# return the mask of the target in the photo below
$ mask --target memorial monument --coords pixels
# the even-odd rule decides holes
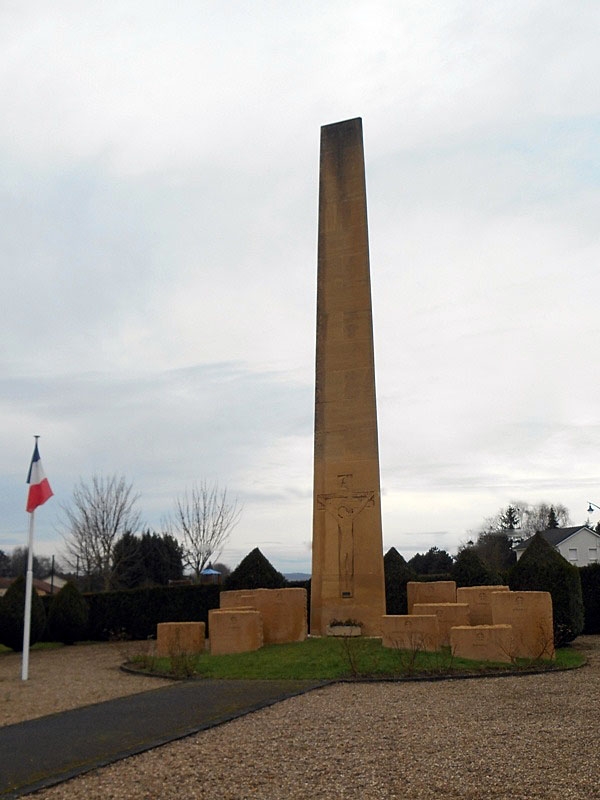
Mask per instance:
[[[320,159],[314,469],[312,578],[311,587],[311,633],[324,635],[330,622],[352,620],[359,622],[365,635],[381,635],[381,619],[385,611],[385,600],[372,315],[362,121],[358,118],[322,127]]]

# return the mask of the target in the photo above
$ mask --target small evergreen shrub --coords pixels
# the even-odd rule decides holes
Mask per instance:
[[[87,629],[88,617],[88,606],[83,596],[75,585],[70,581],[52,598],[48,618],[49,634],[52,640],[62,642],[67,645],[71,645],[85,637]]]
[[[588,634],[596,634],[600,633],[600,564],[596,563],[580,568],[579,570],[582,588],[582,595],[584,607],[584,628],[583,633]]]
[[[458,587],[464,587],[486,585],[498,585],[502,583],[502,579],[500,575],[488,567],[473,547],[466,547],[458,553],[452,568],[452,578],[456,583]]]
[[[551,594],[553,607],[554,641],[556,647],[561,647],[574,639],[582,632],[584,625],[584,614],[580,574],[578,568],[570,564],[538,533],[534,537],[519,560],[509,573],[509,585],[511,590],[546,591]]]
[[[16,651],[23,651],[23,641],[26,581],[25,577],[20,576],[9,587],[4,596],[0,598],[0,643]],[[43,636],[46,626],[46,616],[43,604],[35,589],[32,589],[31,617],[30,628],[30,645],[34,644]]]

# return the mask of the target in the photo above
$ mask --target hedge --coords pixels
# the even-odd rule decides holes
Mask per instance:
[[[208,610],[219,607],[220,586],[214,585],[182,585],[184,586],[157,587],[97,593],[84,595],[89,607],[89,614],[87,638],[100,641],[115,639],[145,639],[156,636],[157,623],[171,621],[205,621],[208,636]]]
[[[600,564],[596,563],[580,568],[579,571],[581,580],[583,604],[584,604],[584,628],[583,633],[588,634],[596,634],[600,633]]]

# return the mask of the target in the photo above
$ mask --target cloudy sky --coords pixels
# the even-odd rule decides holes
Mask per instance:
[[[385,548],[393,545],[407,557],[434,545],[453,551],[480,522],[511,501],[565,503],[574,523],[585,522],[587,501],[600,503],[600,404],[598,398],[600,303],[600,88],[600,5],[592,0],[404,0],[202,1],[6,0],[0,4],[0,246],[2,269],[0,329],[0,549],[26,544],[25,481],[35,433],[55,496],[36,515],[36,553],[61,555],[60,511],[81,476],[124,474],[139,493],[144,523],[158,530],[176,496],[200,480],[219,483],[244,504],[243,515],[221,559],[233,566],[255,545],[283,572],[310,569],[319,126],[357,116],[363,117],[368,194]]]

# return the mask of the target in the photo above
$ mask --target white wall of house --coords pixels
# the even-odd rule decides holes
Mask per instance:
[[[582,529],[556,546],[556,548],[565,559],[576,566],[581,567],[600,562],[600,535],[588,530]]]

